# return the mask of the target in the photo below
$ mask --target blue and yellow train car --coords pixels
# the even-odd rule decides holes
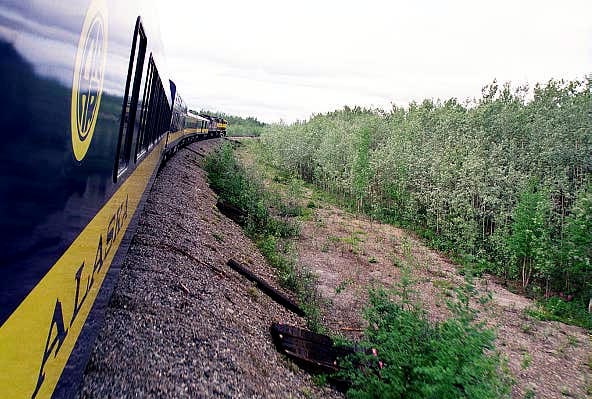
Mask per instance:
[[[217,128],[221,133],[221,135],[226,136],[227,122],[226,120],[222,118],[218,118],[217,124]]]
[[[209,121],[202,117],[197,114],[191,112],[186,115],[184,127],[184,134],[190,134],[194,133],[199,134],[206,134],[209,132],[207,126]]]
[[[0,5],[0,127],[3,137],[0,156],[0,398],[33,398],[70,397],[77,388],[108,299],[130,240],[141,207],[161,162],[181,145],[199,138],[196,134],[183,133],[187,109],[167,73],[160,38],[157,15],[150,1],[82,0],[46,1],[5,0]]]
[[[217,137],[226,136],[227,121],[222,118],[215,116],[211,116],[203,113],[198,115],[207,120],[207,127],[209,135],[213,137],[215,136]]]

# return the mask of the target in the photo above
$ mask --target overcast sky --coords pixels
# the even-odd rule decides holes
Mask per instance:
[[[505,0],[471,1],[324,1],[320,0],[268,1],[196,1],[168,0],[160,5],[162,34],[170,71],[187,103],[193,108],[205,108],[242,116],[254,116],[266,122],[304,120],[312,114],[329,111],[348,105],[376,106],[389,108],[389,104],[405,105],[413,100],[456,97],[460,99],[479,97],[483,86],[495,79],[516,84],[544,82],[551,78],[580,79],[592,72],[592,0],[536,1]]]

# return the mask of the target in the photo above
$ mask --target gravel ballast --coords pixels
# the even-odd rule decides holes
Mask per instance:
[[[207,184],[206,174],[200,166],[204,159],[197,153],[207,153],[217,148],[223,140],[217,139],[193,144],[177,153],[161,170],[148,198],[107,310],[104,324],[95,343],[85,371],[79,398],[126,398],[130,397],[189,398],[339,398],[343,395],[327,387],[317,387],[309,376],[276,351],[269,332],[270,325],[275,322],[304,326],[304,320],[274,302],[226,264],[229,259],[236,259],[274,287],[279,288],[275,274],[253,244],[236,224],[225,217],[215,207],[216,197]]]

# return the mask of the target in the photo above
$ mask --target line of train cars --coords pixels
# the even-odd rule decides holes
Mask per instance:
[[[161,163],[181,146],[200,139],[225,135],[226,122],[219,118],[189,112],[166,70],[154,4],[144,0],[65,0],[61,1],[3,0],[0,9],[0,121],[3,142],[0,148],[0,332],[0,398],[28,398],[71,397],[76,394],[92,343],[96,336],[141,208]]]

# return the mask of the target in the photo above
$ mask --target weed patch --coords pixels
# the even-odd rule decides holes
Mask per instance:
[[[592,332],[592,315],[587,312],[584,302],[576,300],[569,302],[557,297],[552,297],[554,298],[545,299],[538,301],[537,306],[527,309],[526,313],[530,316],[539,320],[547,320],[564,322],[565,323],[579,326]]]
[[[494,333],[475,322],[474,313],[468,306],[471,289],[457,290],[455,300],[448,303],[453,315],[450,319],[439,323],[430,321],[420,306],[411,301],[408,288],[404,285],[401,291],[373,290],[370,294],[370,305],[365,314],[369,326],[361,345],[366,351],[345,359],[342,364],[345,368],[338,376],[353,382],[346,395],[350,398],[398,398],[402,397],[423,398],[496,398],[509,397],[510,389],[508,376],[504,370],[503,363],[493,346]]]

